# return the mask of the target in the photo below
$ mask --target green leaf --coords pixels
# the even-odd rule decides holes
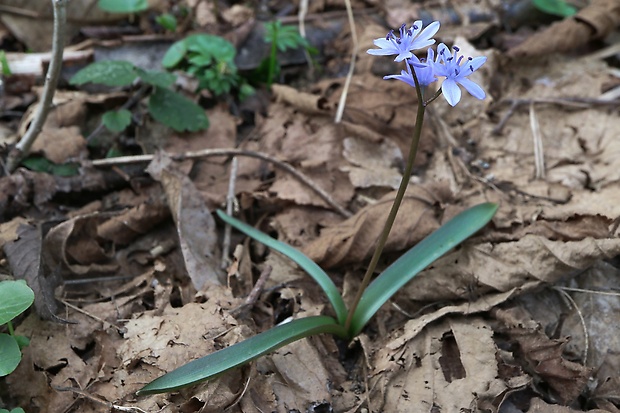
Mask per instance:
[[[120,132],[124,130],[131,122],[131,112],[126,109],[121,109],[117,111],[108,111],[103,114],[102,121],[106,128],[113,132]]]
[[[99,8],[105,11],[113,13],[133,13],[143,11],[148,8],[148,4],[147,0],[99,0],[98,4]]]
[[[88,82],[101,84],[109,86],[124,86],[129,85],[137,78],[137,74],[134,65],[125,61],[102,61],[93,63],[76,73],[70,81],[71,85],[80,85]]]
[[[184,39],[174,43],[167,51],[164,56],[162,60],[162,66],[168,69],[172,68],[179,64],[185,56],[187,52],[187,43]]]
[[[18,344],[18,345],[20,349],[21,350],[26,347],[30,345],[30,340],[28,337],[20,335],[13,335],[14,338]]]
[[[203,108],[181,95],[165,88],[155,87],[155,91],[151,96],[149,100],[149,110],[154,119],[166,125],[179,132],[184,131],[195,131],[207,128],[209,126],[209,122]]]
[[[492,219],[499,205],[492,203],[485,203],[473,207],[460,213],[412,248],[381,273],[368,287],[365,291],[352,318],[350,332],[352,337],[358,335],[369,320],[379,309],[390,298],[403,286],[422,270],[486,225]]]
[[[223,61],[232,62],[236,54],[236,51],[232,43],[221,37],[207,34],[196,34],[187,37],[185,40],[187,45],[188,50],[207,56],[212,57],[216,60]]]
[[[10,321],[30,307],[34,301],[34,291],[28,286],[24,280],[8,280],[0,282],[0,325],[5,324]]]
[[[0,64],[2,68],[1,73],[2,71],[2,75],[7,76],[13,75],[12,74],[12,73],[7,60],[6,55],[4,50],[0,50]]]
[[[277,326],[243,341],[215,352],[204,357],[190,362],[156,379],[138,391],[137,395],[142,395],[168,392],[213,378],[227,371],[243,365],[259,357],[275,350],[285,345],[305,337],[322,333],[335,334],[344,338],[346,334],[344,327],[338,324],[333,318],[326,316],[314,316],[300,319]]]
[[[563,17],[568,17],[573,15],[577,13],[577,9],[563,0],[533,0],[534,6],[540,10],[548,14]]]
[[[147,83],[154,86],[158,86],[163,88],[167,88],[171,86],[176,80],[176,76],[171,73],[153,70],[144,70],[136,67],[136,72],[143,82]]]
[[[21,353],[17,342],[11,335],[5,334],[0,334],[0,377],[6,376],[14,371],[18,365],[21,359]]]
[[[308,257],[300,251],[287,244],[280,242],[256,229],[218,210],[217,214],[223,221],[252,238],[262,243],[268,247],[286,256],[296,263],[314,279],[324,291],[331,303],[337,316],[338,321],[344,324],[347,316],[347,310],[344,302],[336,286],[327,273]]]
[[[31,156],[21,161],[22,165],[34,171],[48,173],[57,176],[74,176],[79,174],[79,167],[76,163],[56,164],[45,158],[40,156]]]
[[[177,25],[177,20],[172,14],[168,13],[164,13],[154,19],[161,26],[165,29],[172,32],[176,31]]]

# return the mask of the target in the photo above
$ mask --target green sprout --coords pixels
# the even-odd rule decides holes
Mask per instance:
[[[294,26],[283,26],[279,20],[275,20],[265,24],[265,34],[264,41],[270,45],[270,53],[268,57],[263,60],[257,69],[257,73],[266,73],[266,82],[269,88],[279,75],[281,70],[281,66],[277,58],[277,53],[296,49],[303,48],[311,55],[316,53],[316,49],[312,47],[306,39],[300,35],[298,29]]]
[[[194,76],[199,82],[199,89],[205,89],[217,96],[236,92],[242,100],[254,92],[253,88],[239,75],[237,67],[234,61],[236,54],[236,49],[230,42],[221,37],[207,34],[195,34],[187,37],[173,44],[166,53],[161,64],[168,69],[179,68]]]

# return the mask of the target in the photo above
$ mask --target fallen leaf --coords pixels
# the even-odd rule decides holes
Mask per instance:
[[[147,169],[153,178],[160,182],[165,191],[173,218],[176,224],[186,268],[194,286],[198,291],[208,285],[221,285],[224,275],[219,265],[220,258],[217,236],[215,230],[215,222],[204,201],[190,179],[176,168],[170,158],[160,152]]]

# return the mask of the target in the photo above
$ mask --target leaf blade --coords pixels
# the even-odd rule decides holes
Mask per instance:
[[[364,293],[352,318],[350,331],[353,337],[359,334],[368,321],[386,301],[390,298],[403,286],[422,270],[486,225],[492,219],[499,205],[492,203],[485,203],[474,206],[460,213],[413,247],[381,273],[368,287]]]
[[[339,325],[333,317],[323,316],[314,316],[298,319],[275,327],[241,342],[217,351],[199,359],[190,362],[154,380],[138,391],[136,395],[143,395],[168,392],[213,378],[229,370],[233,369],[292,342],[315,334],[328,333],[347,336],[343,326]]]
[[[339,291],[334,283],[324,270],[308,257],[300,251],[267,235],[256,229],[234,218],[227,215],[218,209],[217,213],[220,218],[228,224],[252,238],[279,252],[294,261],[314,279],[324,291],[331,303],[336,313],[338,321],[342,323],[346,320],[347,310]]]

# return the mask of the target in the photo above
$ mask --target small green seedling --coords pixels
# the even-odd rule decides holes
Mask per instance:
[[[298,29],[294,26],[284,26],[278,19],[265,24],[265,34],[264,41],[270,45],[270,53],[268,57],[264,59],[256,70],[260,77],[265,78],[269,88],[275,80],[280,75],[281,67],[277,57],[277,53],[302,48],[308,52],[308,55],[316,54],[316,49],[312,47],[306,39],[300,35]]]
[[[204,109],[182,95],[170,89],[176,79],[175,75],[167,72],[143,70],[126,61],[101,61],[93,63],[76,73],[71,80],[71,84],[76,85],[87,83],[96,83],[114,87],[128,86],[138,79],[143,83],[152,87],[148,105],[149,112],[154,119],[177,131],[197,131],[209,127],[209,122]],[[107,128],[114,132],[119,132],[125,129],[131,123],[131,114],[126,108],[115,111],[111,111],[104,114],[102,121]]]
[[[0,377],[6,376],[14,371],[21,360],[21,349],[28,345],[29,341],[26,337],[15,335],[12,323],[13,319],[22,313],[31,306],[34,301],[34,293],[23,280],[14,281],[12,280],[0,281],[0,325],[7,325],[9,334],[3,333],[0,334]]]
[[[173,44],[166,53],[161,64],[166,68],[171,69],[178,68],[194,76],[199,82],[199,89],[205,89],[217,96],[236,92],[241,100],[252,94],[254,90],[239,74],[235,63],[236,49],[230,42],[221,37],[208,34],[195,34],[187,37]]]

